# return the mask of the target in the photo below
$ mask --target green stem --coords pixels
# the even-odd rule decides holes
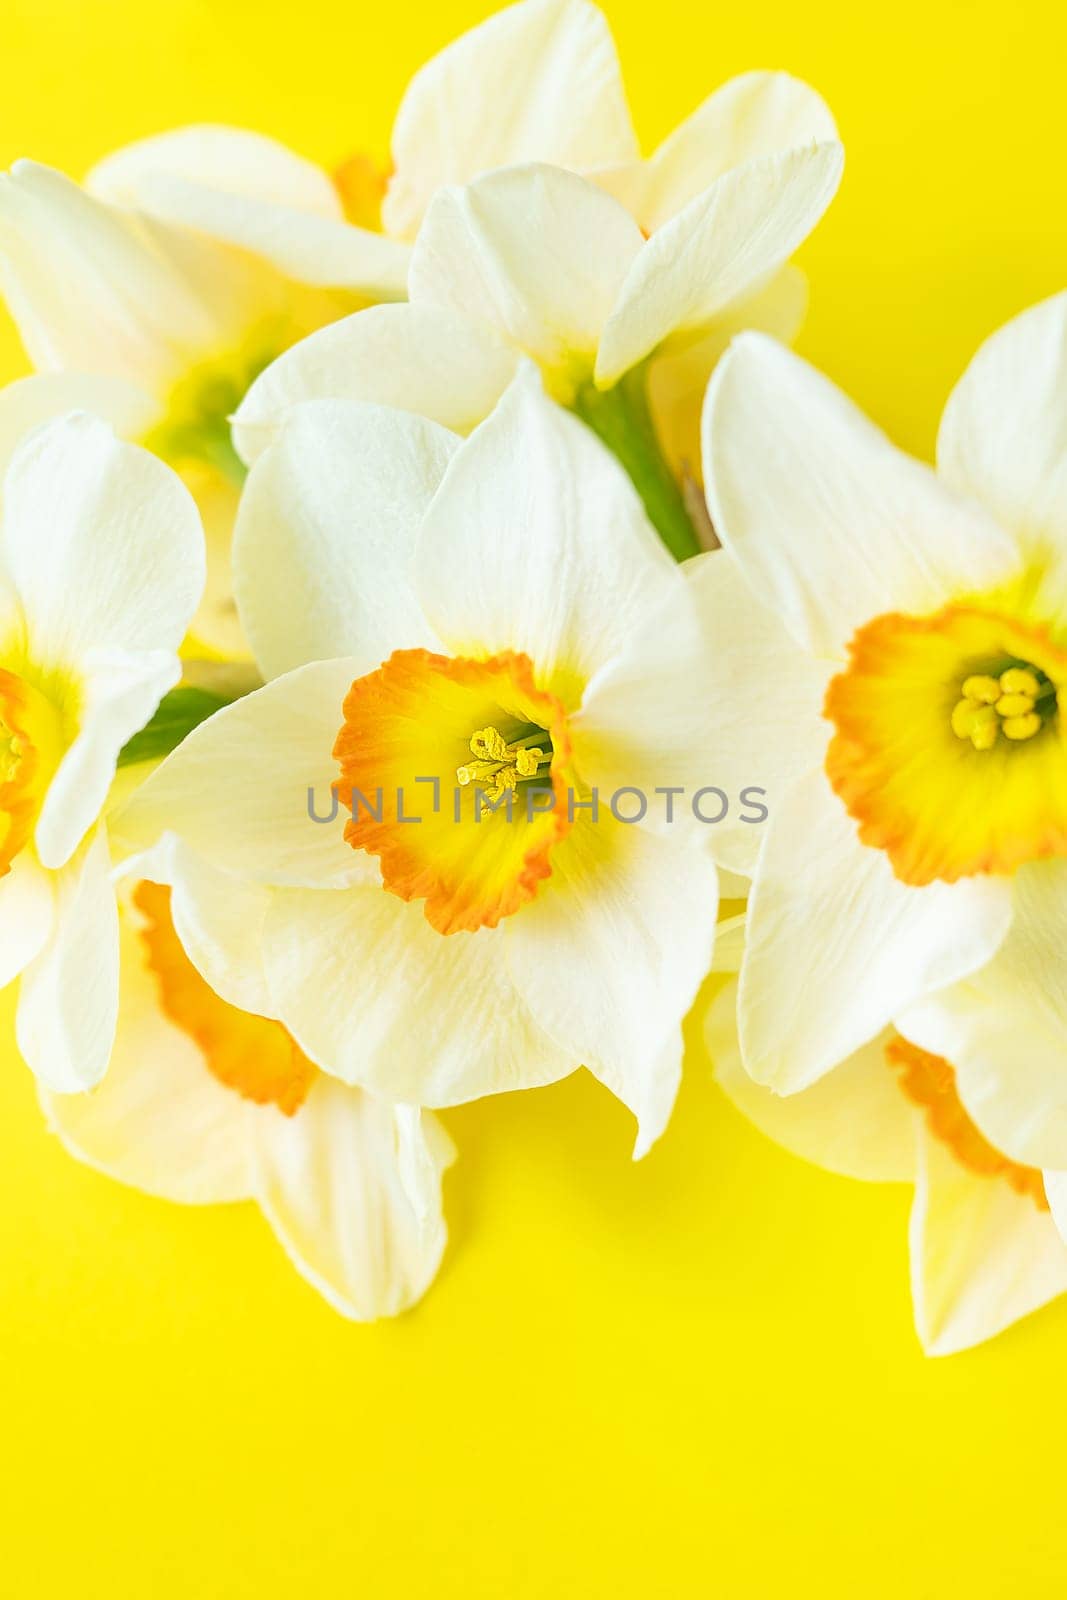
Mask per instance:
[[[197,687],[182,685],[166,694],[149,723],[129,740],[120,753],[117,764],[121,768],[149,760],[159,760],[172,752],[194,728],[234,699],[233,695],[215,693]]]
[[[682,491],[667,462],[658,441],[647,398],[646,369],[640,366],[625,375],[614,387],[602,391],[589,382],[578,390],[572,408],[621,462],[635,486],[650,519],[670,553],[680,562],[700,552],[702,546],[686,507]]]

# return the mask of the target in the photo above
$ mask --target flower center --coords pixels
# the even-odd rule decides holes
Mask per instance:
[[[971,674],[961,685],[962,698],[954,708],[951,719],[952,730],[958,738],[969,739],[975,750],[991,750],[1001,734],[1012,741],[1021,743],[1033,738],[1057,711],[1056,687],[1040,670],[1028,664],[1014,664],[997,674]]]
[[[189,959],[174,928],[169,887],[142,880],[134,891],[133,902],[142,919],[140,931],[148,966],[157,980],[161,1007],[168,1019],[196,1044],[209,1071],[219,1083],[257,1105],[272,1104],[285,1115],[293,1116],[303,1103],[319,1070],[307,1059],[281,1023],[233,1008],[213,991]]]
[[[566,775],[571,747],[566,712],[556,697],[538,688],[528,657],[509,651],[485,660],[443,657],[424,650],[396,651],[377,671],[353,682],[345,701],[344,721],[333,751],[342,771],[337,794],[352,813],[345,832],[349,843],[378,857],[384,886],[405,900],[423,899],[426,918],[441,934],[493,926],[528,902],[551,871],[550,852],[570,827]]]
[[[494,803],[505,797],[508,791],[516,791],[520,782],[537,777],[542,768],[551,764],[552,756],[551,738],[544,729],[535,729],[509,742],[494,726],[475,732],[470,741],[470,750],[476,759],[457,768],[456,777],[461,786],[474,784],[486,790],[488,800]]]
[[[180,470],[205,462],[233,482],[242,483],[246,471],[234,448],[229,423],[255,378],[294,340],[280,319],[256,330],[239,348],[194,366],[173,386],[168,399],[166,416],[144,439],[145,446]]]
[[[27,681],[6,669],[0,669],[0,877],[6,875],[16,857],[30,839],[49,783],[62,753],[62,722],[49,700]]]
[[[1028,1195],[1039,1209],[1048,1210],[1048,1203],[1040,1170],[1013,1162],[988,1142],[970,1118],[959,1097],[954,1069],[947,1060],[922,1050],[899,1034],[886,1045],[886,1055],[889,1066],[897,1072],[900,1086],[906,1097],[923,1110],[929,1131],[950,1149],[961,1165],[977,1176],[1003,1179],[1020,1195]]]
[[[1067,702],[1067,651],[1044,629],[998,608],[969,604],[949,607],[926,618],[887,613],[860,630],[851,642],[849,668],[830,682],[824,713],[837,729],[825,759],[828,778],[858,824],[861,841],[886,850],[898,879],[915,886],[982,873],[1011,873],[1027,861],[1067,854],[1067,747],[1060,700]]]

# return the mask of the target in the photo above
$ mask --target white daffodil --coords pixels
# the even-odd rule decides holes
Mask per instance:
[[[343,320],[292,349],[257,380],[237,413],[235,441],[245,460],[255,460],[290,405],[311,398],[349,398],[405,407],[463,433],[486,416],[525,356],[536,361],[554,398],[576,410],[618,454],[639,488],[650,516],[677,555],[692,554],[698,544],[676,475],[685,463],[693,471],[699,402],[709,372],[733,331],[755,325],[791,338],[804,311],[804,280],[784,265],[822,216],[840,181],[842,153],[828,109],[812,89],[785,74],[754,73],[723,86],[645,163],[638,158],[606,24],[584,0],[523,0],[456,43],[419,73],[402,108],[394,141],[396,171],[385,199],[384,221],[414,238],[406,306],[379,307]]]
[[[742,1063],[735,1021],[736,983],[731,982],[717,995],[707,1015],[705,1033],[717,1081],[734,1105],[767,1136],[797,1155],[845,1176],[873,1181],[907,1181],[916,1185],[909,1232],[913,1307],[918,1335],[928,1355],[947,1355],[983,1342],[1067,1290],[1067,1249],[1053,1223],[1048,1204],[1065,1178],[1014,1162],[986,1140],[965,1109],[952,1065],[888,1028],[810,1088],[785,1098],[753,1082]]]
[[[223,958],[239,966],[258,931],[272,1012],[324,1071],[394,1099],[433,1107],[557,1079],[584,1064],[636,1112],[642,1152],[666,1125],[681,1069],[681,1025],[710,963],[718,892],[705,838],[723,809],[708,772],[709,704],[692,690],[707,670],[701,593],[723,557],[675,565],[660,545],[623,471],[586,428],[545,398],[533,372],[525,372],[469,441],[404,411],[326,400],[295,408],[249,477],[235,543],[236,593],[267,686],[205,721],[150,778],[115,823],[127,846],[139,850],[169,831],[212,866],[270,890],[262,923],[234,930]]]
[[[105,1081],[90,1095],[41,1094],[48,1122],[74,1156],[119,1181],[179,1203],[208,1204],[255,1200],[296,1269],[343,1315],[360,1321],[401,1312],[422,1296],[436,1273],[447,1235],[441,1212],[441,1175],[454,1156],[450,1139],[430,1112],[395,1106],[339,1082],[315,1068],[280,1024],[262,1013],[269,1008],[262,972],[247,958],[238,973],[212,970],[212,979],[233,1004],[208,984],[186,955],[182,939],[195,941],[203,964],[210,964],[214,939],[254,927],[264,910],[266,891],[238,881],[215,882],[205,904],[226,919],[221,931],[198,920],[180,886],[172,892],[165,850],[140,867],[153,875],[126,887],[120,901],[122,1005],[111,1064]],[[187,881],[204,878],[205,866],[186,861]]]
[[[709,390],[705,414],[705,466],[714,525],[747,583],[749,603],[734,612],[729,680],[711,678],[709,693],[746,684],[746,715],[721,771],[758,769],[762,752],[789,738],[794,775],[748,863],[754,879],[739,1002],[740,1045],[751,1075],[782,1093],[804,1088],[895,1022],[909,1039],[953,1063],[963,1105],[986,1139],[1015,1162],[1047,1170],[1067,1169],[1062,972],[1057,950],[1064,921],[1067,767],[1063,713],[1067,668],[1067,296],[1059,296],[1012,321],[980,351],[949,400],[940,431],[937,473],[902,455],[820,375],[768,339],[745,334],[724,359]]]
[[[121,436],[147,446],[181,472],[199,502],[208,536],[209,586],[196,631],[210,644],[229,651],[239,649],[229,578],[229,543],[243,468],[232,448],[228,421],[252,379],[281,351],[314,328],[365,303],[404,292],[407,251],[344,222],[337,192],[320,170],[260,136],[200,128],[121,152],[97,169],[84,189],[57,171],[24,160],[0,179],[0,284],[38,376],[17,381],[0,395],[0,438],[8,438],[73,407],[90,409],[110,422]],[[175,184],[191,174],[211,174],[219,217],[210,238],[208,215],[180,227],[134,209],[137,175],[144,165],[165,167]]]
[[[16,1027],[19,1049],[41,1081],[64,1093],[98,1082],[108,1063],[118,1003],[118,934],[108,846],[99,819],[123,747],[153,715],[161,698],[181,676],[177,650],[204,586],[203,539],[194,503],[175,475],[145,451],[117,441],[103,421],[78,413],[49,423],[17,448],[3,477],[0,552],[0,985],[22,975]]]

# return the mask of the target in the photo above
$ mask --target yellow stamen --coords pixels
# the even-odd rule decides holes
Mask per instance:
[[[967,678],[962,685],[962,693],[966,699],[977,703],[995,704],[1005,687],[995,677],[984,675],[974,675]]]
[[[1017,694],[1026,695],[1035,700],[1040,692],[1040,683],[1038,677],[1030,669],[1018,668],[1011,668],[1000,674],[999,685],[1005,695]]]
[[[494,803],[503,797],[508,790],[515,790],[520,780],[535,777],[541,766],[551,761],[551,754],[533,743],[545,736],[540,731],[509,743],[494,726],[475,731],[470,740],[470,748],[476,759],[458,768],[456,775],[460,786],[476,784],[486,789],[488,799]]]
[[[1040,730],[1042,726],[1042,719],[1035,710],[1023,715],[1006,718],[1001,725],[1004,736],[1013,741],[1024,741],[1033,738]]]
[[[1034,697],[1023,693],[1004,694],[996,703],[996,711],[1002,718],[1016,718],[1025,716],[1034,710]]]

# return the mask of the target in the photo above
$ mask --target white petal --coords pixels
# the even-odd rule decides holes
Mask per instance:
[[[88,1089],[100,1081],[107,1067],[115,1032],[118,1007],[119,965],[119,930],[106,836],[101,828],[71,863],[55,876],[55,914],[52,932],[41,952],[22,974],[16,1024],[18,1048],[40,1082],[62,1094]]]
[[[1039,1209],[1031,1197],[1017,1194],[1005,1180],[971,1175],[942,1144],[924,1131],[920,1135],[918,1177],[910,1230],[913,1298],[917,1332],[928,1355],[949,1355],[986,1341],[1067,1289],[1067,1250],[1049,1214]]]
[[[397,648],[437,644],[413,589],[410,570],[418,526],[460,440],[436,424],[409,413],[345,401],[308,401],[288,414],[273,445],[255,465],[245,487],[234,540],[234,583],[242,622],[262,671],[270,678],[309,661],[352,655],[372,671]]]
[[[149,722],[164,694],[178,682],[182,671],[176,654],[166,651],[147,652],[91,651],[83,658],[78,733],[62,758],[46,794],[34,835],[38,856],[47,868],[63,867],[102,810],[116,771],[119,754],[129,739]]]
[[[938,440],[938,468],[959,491],[979,497],[1006,527],[1030,543],[1047,543],[1067,558],[1067,293],[1062,293],[1022,313],[999,330],[978,351],[947,402]]]
[[[679,594],[666,585],[662,601],[634,629],[619,655],[593,678],[573,725],[576,753],[584,779],[606,797],[622,785],[637,786],[650,798],[650,815],[666,817],[666,801],[651,801],[655,791],[670,785],[686,790],[672,803],[676,822],[700,830],[716,857],[741,871],[752,871],[766,827],[759,814],[773,809],[796,776],[821,764],[828,732],[820,711],[829,668],[800,651],[775,616],[754,599],[731,556],[719,551],[696,557],[677,569]],[[727,796],[728,811],[719,823],[699,821],[720,814],[722,799],[699,791],[715,787]]]
[[[933,995],[899,1019],[901,1031],[920,1046],[948,1059],[956,1070],[959,1093],[969,1113],[990,1142],[1019,1163],[1056,1170],[1067,1167],[1067,971],[1062,954],[1067,946],[1067,862],[1044,861],[1022,868],[1013,879],[1014,919],[1007,937],[989,965],[942,993]]]
[[[191,1204],[221,1203],[249,1198],[252,1191],[249,1151],[255,1124],[269,1118],[283,1119],[273,1107],[258,1107],[215,1081],[194,1041],[163,1017],[154,977],[145,964],[136,927],[129,917],[122,918],[122,1007],[111,1065],[103,1082],[90,1094],[58,1095],[42,1090],[42,1103],[50,1126],[73,1156],[118,1181],[173,1201]]]
[[[345,290],[379,299],[400,299],[406,292],[411,255],[408,245],[345,221],[336,191],[324,172],[311,169],[338,201],[335,215],[297,202],[286,202],[229,187],[233,175],[224,170],[209,178],[192,178],[176,171],[151,171],[147,168],[136,178],[136,199],[141,210],[171,227],[186,227],[255,255],[288,281],[326,290]]]
[[[634,1155],[643,1155],[666,1128],[682,1070],[682,1023],[710,967],[718,903],[715,869],[707,855],[672,834],[656,836],[641,828],[623,825],[601,811],[598,821],[582,819],[552,853],[552,875],[531,903],[504,924],[509,967],[532,1012],[571,1058],[584,1064],[632,1110],[640,1125]]]
[[[659,441],[678,476],[697,482],[701,476],[701,412],[710,376],[736,334],[745,330],[761,330],[786,343],[792,343],[803,323],[808,307],[808,284],[805,274],[792,264],[783,267],[764,288],[725,310],[696,342],[664,347],[648,367],[648,395]]]
[[[465,187],[441,190],[429,208],[414,249],[409,281],[412,302],[433,304],[484,322],[550,371],[560,393],[591,376],[601,332],[611,314],[631,263],[642,250],[643,240],[637,224],[621,205],[594,185],[562,169],[538,165],[508,168],[483,177]]]
[[[250,465],[272,441],[287,410],[304,401],[323,398],[370,402],[420,414],[459,434],[466,434],[491,411],[517,371],[518,354],[479,323],[435,307],[406,305],[372,306],[314,332],[282,354],[255,380],[238,409],[233,425],[235,446]]]
[[[77,666],[92,653],[103,651],[148,652],[177,650],[204,586],[204,543],[196,506],[177,476],[149,452],[117,440],[106,423],[80,412],[56,420],[31,435],[15,453],[3,484],[3,560],[25,610],[30,653],[52,665]]]
[[[331,751],[343,721],[343,701],[354,678],[363,670],[348,660],[312,664],[276,680],[218,712],[191,732],[111,821],[115,837],[130,850],[148,849],[170,831],[215,867],[266,884],[340,885],[365,879],[373,871],[366,857],[343,842],[344,809],[332,816],[332,785],[339,773]]]
[[[410,1107],[397,1107],[324,1077],[316,1081],[301,1109],[291,1118],[275,1115],[256,1145],[256,1190],[260,1205],[296,1269],[343,1315],[361,1322],[398,1314],[421,1298],[435,1276],[447,1237],[441,1206],[441,1175],[453,1157],[449,1140],[432,1114]]]
[[[674,130],[644,165],[640,219],[646,233],[654,232],[727,172],[748,161],[817,142],[835,140],[837,130],[827,105],[810,86],[783,72],[746,72],[724,84]]]
[[[903,885],[894,875],[885,853],[859,843],[856,826],[820,772],[799,781],[777,805],[769,823],[748,909],[747,944],[740,991],[740,1029],[745,1065],[756,1080],[786,1094],[805,1088],[874,1037],[908,1005],[986,963],[1002,941],[1012,918],[1010,882],[986,876],[919,888]]]
[[[744,1070],[738,1041],[736,1015],[737,984],[731,981],[718,993],[707,1015],[705,1034],[716,1081],[735,1107],[766,1136],[795,1155],[844,1176],[871,1181],[910,1181],[915,1175],[915,1111],[906,1098],[885,1056],[886,1035],[879,1036],[832,1070],[816,1084],[796,1095],[782,1096],[755,1083]]]
[[[455,454],[418,536],[415,570],[418,591],[426,617],[451,653],[481,656],[508,649],[525,651],[534,663],[539,683],[573,701],[593,672],[622,648],[639,619],[655,606],[662,586],[676,582],[676,569],[649,525],[635,490],[617,461],[584,425],[546,399],[531,372],[520,375],[495,412]]]
[[[608,387],[671,335],[702,330],[729,307],[759,290],[785,263],[812,230],[835,194],[843,168],[841,146],[831,142],[755,159],[721,177],[654,233],[631,265],[604,331],[596,364],[596,382]]]
[[[183,127],[137,141],[110,154],[94,166],[86,176],[85,189],[101,199],[133,208],[144,207],[146,180],[165,175],[180,177],[227,194],[283,206],[325,218],[339,219],[344,215],[340,197],[328,175],[320,168],[273,139],[253,131],[221,125],[203,124]]]
[[[741,563],[756,594],[778,611],[798,642],[816,654],[837,659],[857,627],[890,609],[922,613],[996,582],[1017,567],[1018,555],[1011,540],[979,510],[944,487],[929,469],[898,451],[834,386],[803,361],[763,335],[749,333],[736,340],[711,379],[703,418],[704,474],[712,520],[721,540]]]
[[[1062,1238],[1067,1242],[1067,1172],[1059,1171],[1044,1173],[1044,1183],[1046,1194],[1054,1221]]]
[[[525,0],[502,11],[459,38],[420,69],[405,92],[392,133],[394,173],[383,206],[383,225],[394,235],[413,238],[431,197],[441,185],[466,181],[489,169],[537,160],[580,170],[632,159],[636,146],[613,42],[604,14],[585,0]]]
[[[219,244],[178,231],[94,199],[62,174],[30,162],[18,162],[9,175],[0,176],[0,282],[34,366],[45,369],[71,369],[113,375],[161,396],[194,360],[235,345],[261,309],[253,292],[258,281],[250,263]]]
[[[548,1039],[506,971],[499,930],[444,936],[431,929],[418,903],[404,903],[378,886],[337,892],[282,890],[275,893],[264,927],[264,957],[275,1010],[306,1053],[326,1071],[390,1099],[435,1106],[456,1104],[488,1094],[541,1086],[567,1075],[581,1064]]]
[[[219,996],[236,1008],[269,1017],[273,1014],[261,955],[261,927],[271,898],[269,890],[244,878],[220,871],[181,842],[175,834],[165,835],[156,846],[123,863],[123,874],[130,881],[145,879],[172,887],[170,911],[174,927],[189,958]]]
[[[49,372],[18,379],[0,389],[0,473],[5,470],[16,448],[32,430],[71,411],[89,411],[109,424],[120,437],[135,442],[146,434],[161,417],[160,405],[142,389],[122,379],[75,372]]]
[[[42,870],[30,851],[23,851],[15,859],[8,873],[0,878],[0,989],[5,987],[34,960],[41,950],[52,929],[54,915],[52,881],[48,873]]]

